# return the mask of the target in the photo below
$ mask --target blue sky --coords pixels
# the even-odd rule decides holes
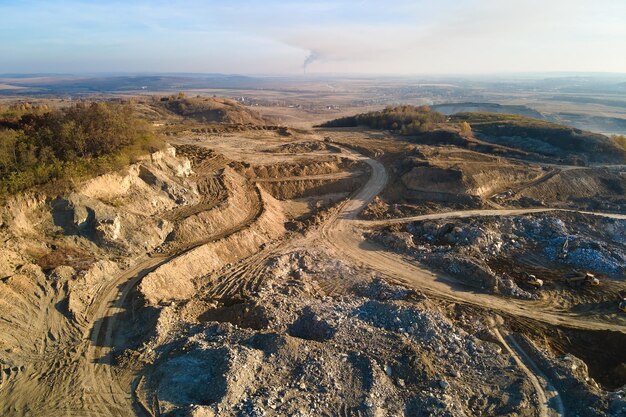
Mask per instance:
[[[254,1],[170,1],[0,0],[0,73],[19,72],[49,72],[72,73],[95,72],[213,72],[251,74],[299,74],[307,61],[309,73],[434,74],[448,74],[512,72],[577,71],[626,72],[626,1],[622,0],[424,0]]]

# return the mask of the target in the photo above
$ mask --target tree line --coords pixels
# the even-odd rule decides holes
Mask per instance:
[[[405,135],[412,135],[430,131],[437,127],[437,125],[446,121],[446,117],[442,114],[431,110],[429,106],[422,106],[402,105],[400,106],[389,106],[381,111],[375,111],[337,119],[322,124],[321,127],[351,127],[364,126],[375,129],[386,130],[390,130]]]

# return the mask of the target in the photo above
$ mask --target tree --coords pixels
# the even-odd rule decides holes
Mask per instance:
[[[461,135],[465,137],[469,137],[472,136],[472,130],[471,125],[467,122],[465,121],[461,123],[460,128]]]
[[[624,135],[613,135],[612,138],[617,144],[626,150],[626,136]]]
[[[18,163],[16,150],[17,132],[10,130],[0,130],[0,174],[12,171],[16,169]]]

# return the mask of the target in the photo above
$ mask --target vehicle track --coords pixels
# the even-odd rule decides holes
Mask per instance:
[[[565,408],[558,392],[546,376],[539,369],[535,363],[515,340],[512,335],[503,336],[501,332],[498,328],[494,328],[493,330],[498,340],[505,348],[514,359],[518,366],[527,376],[534,388],[537,396],[537,404],[540,417],[565,416]]]
[[[563,170],[555,167],[549,167],[546,172],[531,180],[525,183],[512,187],[508,189],[509,195],[510,196],[517,194],[521,191],[526,189],[540,184],[547,181],[556,175],[561,173]],[[503,192],[501,191],[491,195],[486,199],[490,201]]]
[[[206,294],[213,298],[220,299],[230,299],[238,297],[243,297],[246,293],[250,293],[258,291],[262,285],[263,279],[263,271],[266,267],[266,261],[268,256],[265,252],[261,252],[246,259],[227,272],[219,276],[219,279],[214,279],[209,285]]]
[[[126,300],[131,292],[140,282],[142,278],[162,265],[200,246],[223,238],[248,226],[259,217],[263,209],[261,194],[257,187],[253,187],[258,202],[252,205],[252,209],[243,222],[230,228],[215,236],[208,237],[168,256],[162,254],[147,258],[108,283],[104,291],[100,291],[100,301],[93,304],[93,309],[88,312],[88,316],[92,318],[93,326],[91,330],[90,343],[85,355],[91,384],[99,393],[108,393],[99,397],[106,406],[104,415],[117,416],[126,416],[132,408],[137,411],[142,409],[134,400],[135,396],[127,389],[123,389],[118,382],[120,378],[112,373],[111,353],[114,345],[114,333],[118,316],[123,311]],[[134,375],[128,375],[126,379],[133,379]]]
[[[110,393],[109,397],[103,397],[103,403],[108,405],[106,411],[113,416],[126,416],[133,405],[130,393],[119,385],[112,372],[111,354],[113,349],[113,334],[116,324],[118,314],[122,312],[127,297],[143,277],[170,259],[164,256],[157,256],[141,262],[126,272],[107,287],[107,292],[103,294],[101,302],[97,304],[97,310],[92,314],[96,319],[92,328],[89,347],[85,352],[92,385],[99,393]],[[118,287],[120,282],[124,283],[120,291]]]

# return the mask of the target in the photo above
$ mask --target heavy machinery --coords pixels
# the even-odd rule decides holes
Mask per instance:
[[[525,278],[525,283],[537,289],[541,288],[545,282],[541,279],[537,278],[534,274],[530,274],[526,273]]]
[[[566,238],[566,239],[562,247],[561,251],[557,256],[561,259],[566,259],[568,254],[569,246],[569,238]]]
[[[566,280],[569,285],[576,286],[598,286],[600,283],[599,279],[594,276],[595,275],[588,272],[573,271],[565,275]]]
[[[620,291],[619,294],[619,296],[621,300],[619,304],[619,308],[621,311],[626,313],[626,291]]]

